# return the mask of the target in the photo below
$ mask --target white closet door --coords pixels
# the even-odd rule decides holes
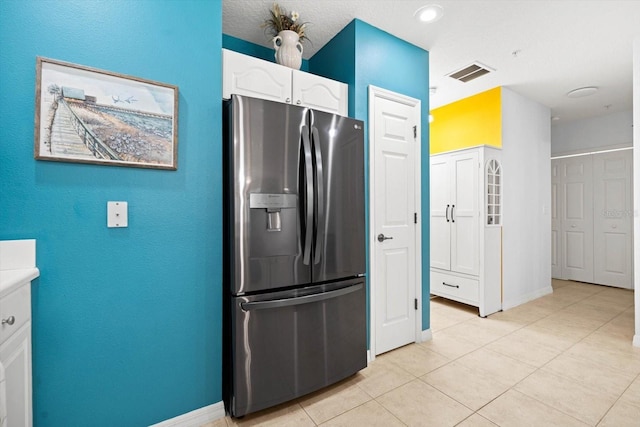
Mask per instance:
[[[479,166],[479,159],[477,150],[472,152],[452,155],[453,192],[452,197],[453,203],[450,209],[451,227],[451,271],[473,275],[479,275],[479,190],[478,186]]]
[[[632,164],[632,149],[618,152],[595,154],[593,158],[594,193],[594,275],[595,283],[603,284],[626,288],[632,288],[632,192],[631,188]]]
[[[446,270],[450,270],[451,266],[451,218],[449,214],[452,202],[451,193],[451,176],[449,156],[436,156],[431,158],[430,167],[430,263],[431,267]]]
[[[593,196],[592,173],[592,157],[587,155],[565,159],[562,167],[563,195],[564,208],[562,213],[563,219],[563,277],[566,279],[587,282],[593,282],[594,278],[593,259]]]
[[[551,171],[552,171],[551,204],[552,229],[551,234],[551,239],[552,249],[551,253],[552,257],[551,261],[552,265],[552,278],[562,279],[562,269],[561,254],[563,253],[562,246],[562,219],[562,215],[561,211],[563,206],[562,199],[562,185],[560,176],[562,167],[562,160],[552,160]]]

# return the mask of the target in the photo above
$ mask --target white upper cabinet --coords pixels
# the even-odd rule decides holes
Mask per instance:
[[[479,262],[478,258],[479,210],[478,201],[479,183],[479,173],[478,169],[479,159],[477,150],[470,150],[452,154],[435,156],[431,156],[431,231],[431,266],[456,272],[474,275],[478,274]]]
[[[223,99],[229,99],[232,93],[281,102],[291,103],[292,84],[291,79],[291,69],[250,56],[223,49]]]
[[[348,88],[346,84],[322,77],[296,70],[273,63],[225,49],[223,49],[223,99],[229,99],[234,94],[244,95],[264,99],[307,107],[340,115],[347,116],[348,112]]]
[[[315,75],[296,70],[292,70],[292,95],[293,103],[311,108],[344,116],[348,115],[348,88],[346,84]]]

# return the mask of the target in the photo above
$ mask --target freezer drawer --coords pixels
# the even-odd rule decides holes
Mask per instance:
[[[366,367],[366,343],[365,282],[363,277],[353,280],[255,296],[232,298],[232,337],[232,392],[229,411],[234,417],[242,416],[301,396],[343,379]]]

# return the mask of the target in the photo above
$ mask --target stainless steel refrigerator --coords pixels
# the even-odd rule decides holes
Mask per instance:
[[[224,151],[224,266],[224,383],[226,408],[232,416],[239,417],[299,397],[350,376],[366,366],[366,316],[363,122],[357,120],[297,106],[234,95],[223,107]]]

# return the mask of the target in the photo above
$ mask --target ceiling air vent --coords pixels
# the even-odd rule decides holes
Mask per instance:
[[[488,67],[477,62],[475,62],[470,65],[465,67],[462,69],[453,72],[447,75],[448,76],[462,82],[468,82],[481,76],[489,73],[494,70]]]

